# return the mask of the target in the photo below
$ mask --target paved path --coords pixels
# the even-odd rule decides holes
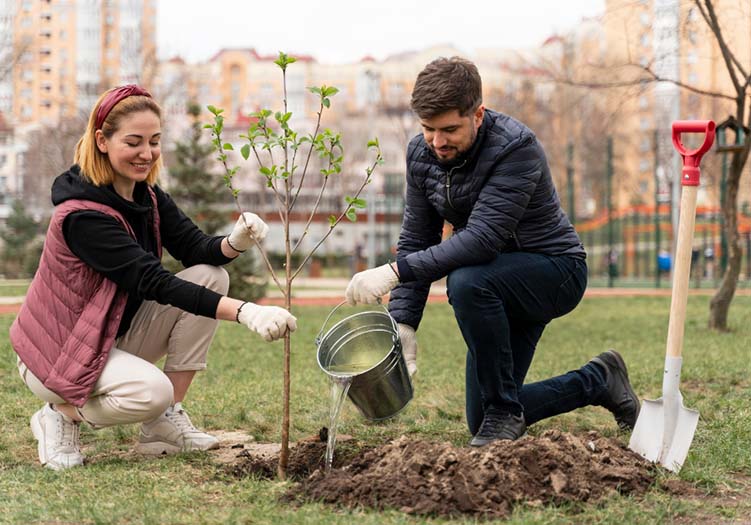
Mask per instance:
[[[326,278],[308,278],[300,277],[294,280],[295,291],[292,304],[301,306],[306,305],[335,306],[344,300],[344,292],[349,279],[343,278],[338,279]],[[589,287],[585,293],[585,297],[603,297],[670,296],[671,290],[667,288],[658,289],[652,288],[621,288]],[[24,298],[22,295],[17,297],[0,297],[0,314],[11,313],[17,313]],[[445,283],[440,281],[432,286],[428,300],[431,303],[447,303]],[[283,295],[277,290],[271,290],[266,298],[261,300],[258,304],[284,305]],[[713,296],[716,290],[712,289],[689,289],[689,295]],[[751,296],[751,289],[745,288],[736,290],[736,296]]]

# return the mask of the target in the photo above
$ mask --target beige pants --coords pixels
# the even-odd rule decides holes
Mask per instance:
[[[166,375],[153,364],[165,355],[164,372],[205,370],[208,350],[218,325],[218,320],[191,314],[172,306],[159,304],[153,301],[145,301],[137,312],[128,331],[116,341],[109,354],[108,359],[89,399],[78,411],[83,420],[97,428],[115,425],[149,421],[159,416],[173,401],[173,387]],[[206,265],[195,265],[176,274],[182,279],[202,285],[223,295],[227,293],[229,286],[229,277],[225,269]],[[63,404],[64,400],[44,386],[19,359],[18,368],[22,378],[31,391],[45,402]]]

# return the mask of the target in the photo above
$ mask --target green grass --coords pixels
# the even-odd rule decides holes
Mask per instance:
[[[198,454],[156,459],[137,458],[129,454],[137,432],[136,425],[95,431],[83,428],[82,437],[90,462],[86,467],[59,473],[40,468],[27,419],[40,405],[19,379],[6,331],[14,316],[0,316],[0,353],[0,523],[131,523],[136,524],[203,523],[407,524],[448,522],[408,516],[396,511],[342,510],[315,504],[294,507],[276,500],[287,485],[282,482],[231,478],[209,455]],[[688,458],[678,478],[693,485],[697,494],[681,496],[654,488],[641,500],[615,495],[603,501],[575,507],[518,508],[508,523],[704,523],[747,519],[751,506],[748,493],[733,500],[723,495],[751,475],[751,387],[748,343],[751,339],[751,297],[736,297],[731,312],[732,333],[718,334],[705,330],[709,297],[689,297],[681,388],[686,406],[700,410],[701,420]],[[573,313],[550,324],[541,341],[528,378],[531,382],[575,368],[606,348],[616,348],[625,356],[635,388],[642,397],[659,398],[669,307],[669,297],[642,298],[587,298]],[[267,344],[238,325],[222,323],[211,350],[209,370],[198,376],[186,404],[196,424],[210,430],[243,430],[261,442],[279,442],[282,343]],[[420,349],[414,400],[401,415],[388,423],[366,423],[349,401],[344,405],[339,431],[376,445],[403,434],[423,439],[466,444],[469,437],[464,422],[463,366],[465,349],[448,304],[430,304],[418,334]],[[328,387],[324,374],[317,368],[314,340],[330,307],[298,307],[299,330],[293,336],[292,439],[309,436],[328,423]],[[553,427],[575,432],[591,429],[621,439],[610,414],[601,408],[589,407],[536,424],[531,434]]]
[[[22,296],[26,294],[30,281],[22,279],[15,280],[0,280],[0,297],[9,297]]]

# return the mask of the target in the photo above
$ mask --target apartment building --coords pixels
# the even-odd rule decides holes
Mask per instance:
[[[603,18],[603,28],[608,51],[606,64],[612,81],[636,81],[644,79],[642,83],[613,90],[607,96],[607,105],[614,119],[613,133],[616,138],[615,169],[623,186],[615,204],[622,207],[636,202],[653,193],[657,184],[657,192],[664,200],[677,199],[679,186],[670,182],[679,180],[680,158],[674,153],[670,133],[671,122],[675,120],[712,119],[719,123],[734,112],[734,102],[708,93],[734,96],[734,90],[718,44],[694,3],[687,0],[608,0]],[[743,0],[715,0],[714,5],[721,22],[725,39],[741,64],[751,64],[751,3]],[[716,153],[705,157],[698,205],[715,206],[719,203],[720,159]],[[657,165],[660,176],[655,183],[654,137],[656,132],[658,145]],[[747,184],[739,196],[739,203],[751,198]],[[666,81],[657,83],[648,81],[651,73]],[[687,85],[705,93],[689,90]]]
[[[64,118],[88,112],[99,94],[107,88],[123,83],[138,82],[148,85],[152,82],[156,64],[156,0],[0,0],[0,25],[4,26],[5,45],[11,47],[12,72],[0,79],[0,110],[14,127],[53,125]]]

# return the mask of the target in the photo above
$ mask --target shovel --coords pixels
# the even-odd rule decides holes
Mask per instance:
[[[672,140],[675,148],[682,155],[683,165],[681,179],[682,191],[679,224],[669,320],[666,355],[661,398],[657,400],[644,400],[629,442],[629,447],[650,461],[659,463],[673,472],[679,472],[688,453],[699,419],[698,411],[686,408],[679,388],[682,359],[682,351],[693,238],[697,196],[700,174],[699,165],[702,157],[713,144],[716,124],[712,121],[674,121],[672,127]],[[704,143],[697,150],[687,150],[680,140],[681,133],[705,133]]]

